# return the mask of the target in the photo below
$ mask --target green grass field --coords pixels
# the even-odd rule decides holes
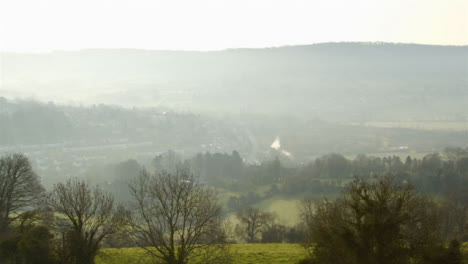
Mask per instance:
[[[300,244],[237,244],[232,246],[232,252],[235,253],[235,259],[234,263],[239,264],[275,264],[296,263],[300,260],[306,257],[306,251]],[[122,249],[105,249],[101,250],[101,254],[96,258],[96,264],[142,264],[151,263],[150,259],[141,248],[124,248]]]
[[[289,263],[294,264],[306,257],[307,253],[305,249],[300,244],[236,244],[232,246],[232,252],[235,253],[235,264],[281,264]],[[152,263],[150,258],[145,254],[144,250],[137,248],[123,248],[121,249],[102,249],[100,254],[96,258],[96,264],[147,264]],[[467,263],[468,259],[468,242],[465,242],[462,246],[462,250],[464,253],[464,263]]]

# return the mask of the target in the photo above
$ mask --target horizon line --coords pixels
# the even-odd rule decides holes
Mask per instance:
[[[25,54],[47,54],[57,52],[77,52],[84,51],[105,50],[109,50],[148,51],[180,52],[218,52],[222,51],[243,50],[253,50],[272,49],[276,49],[292,47],[301,47],[318,45],[331,44],[356,44],[381,45],[389,44],[394,45],[414,45],[423,46],[446,47],[468,47],[468,43],[466,44],[431,44],[408,42],[397,42],[375,41],[330,41],[328,42],[320,42],[305,44],[293,44],[277,45],[257,47],[233,47],[214,49],[167,49],[131,48],[126,47],[116,48],[98,48],[100,47],[92,48],[64,49],[53,49],[45,51],[24,51],[2,50],[0,48],[0,53]]]

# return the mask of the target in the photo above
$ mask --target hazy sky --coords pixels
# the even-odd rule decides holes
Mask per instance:
[[[0,0],[0,50],[38,52],[60,49],[107,48],[128,48],[206,50],[242,47],[264,47],[336,41],[377,41],[410,43],[468,45],[468,0],[287,0],[147,0],[79,0],[75,1],[61,0]]]

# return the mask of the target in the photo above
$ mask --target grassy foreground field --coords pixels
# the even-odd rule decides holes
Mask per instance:
[[[275,264],[296,263],[306,256],[306,251],[301,245],[297,244],[237,244],[232,246],[232,250],[236,255],[234,263],[239,264]],[[96,264],[142,264],[151,263],[149,258],[141,248],[124,248],[122,249],[103,249],[101,254],[96,258]]]
[[[236,253],[234,264],[282,264],[289,263],[293,264],[306,257],[306,251],[301,245],[297,244],[236,244],[232,246],[233,253]],[[148,264],[152,263],[149,258],[141,248],[124,248],[122,249],[102,249],[100,255],[96,257],[96,264]],[[463,263],[468,263],[468,241],[462,244],[462,251],[464,256]]]

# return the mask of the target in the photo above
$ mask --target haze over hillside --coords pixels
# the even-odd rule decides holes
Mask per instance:
[[[468,0],[352,0],[254,0],[86,0],[74,1],[0,0],[0,264],[115,264],[126,263],[195,264],[280,264],[435,263],[468,264]]]
[[[165,106],[177,110],[188,110],[194,112],[278,114],[337,121],[408,120],[467,120],[468,114],[468,46],[437,46],[406,44],[369,43],[327,43],[314,45],[259,49],[240,49],[206,52],[184,51],[106,50],[60,51],[43,54],[2,53],[0,94],[8,98],[33,98],[45,101],[68,102],[89,104],[102,103],[130,106]]]

